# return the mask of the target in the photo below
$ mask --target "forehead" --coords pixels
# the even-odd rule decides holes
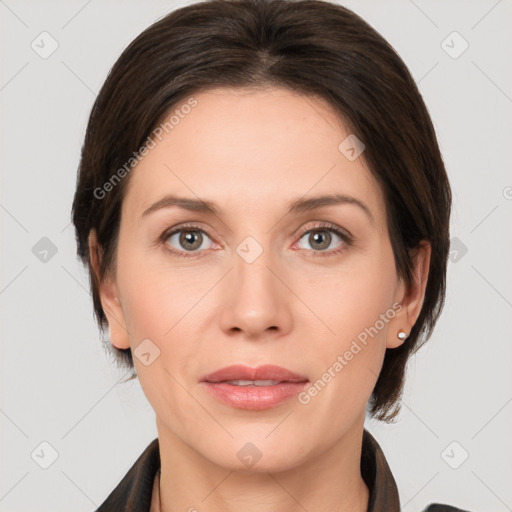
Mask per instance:
[[[154,202],[169,193],[212,199],[227,208],[239,201],[238,206],[260,213],[288,202],[301,196],[335,193],[350,194],[364,200],[378,215],[384,207],[381,192],[362,157],[350,161],[340,149],[340,145],[351,133],[340,118],[325,100],[281,88],[249,89],[217,88],[195,94],[180,104],[175,106],[163,118],[163,123],[173,115],[173,124],[162,130],[161,140],[155,139],[155,145],[133,170],[124,202],[139,214]],[[196,103],[194,107],[180,109],[183,105]]]

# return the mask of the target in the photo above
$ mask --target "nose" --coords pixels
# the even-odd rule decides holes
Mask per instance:
[[[265,250],[258,255],[254,261],[245,257],[243,244],[234,256],[233,267],[224,281],[221,302],[221,326],[224,332],[229,335],[239,332],[241,337],[253,340],[265,338],[271,335],[275,337],[280,336],[291,329],[292,319],[290,307],[293,294],[286,285],[286,277],[282,265],[272,257],[269,250]]]

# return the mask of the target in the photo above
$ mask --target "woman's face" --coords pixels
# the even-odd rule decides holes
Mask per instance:
[[[272,471],[294,467],[326,451],[351,432],[361,431],[365,409],[381,368],[385,350],[401,344],[396,332],[411,329],[421,306],[422,294],[408,294],[397,275],[388,231],[383,193],[367,169],[359,147],[331,109],[320,100],[276,88],[262,91],[217,89],[195,95],[196,106],[181,110],[174,127],[162,136],[134,169],[122,206],[115,279],[102,284],[101,297],[107,314],[112,343],[119,348],[131,347],[140,383],[157,416],[159,436],[187,446],[211,462],[230,469],[247,467],[246,455],[261,457],[253,470]],[[217,380],[273,380],[246,387],[244,382],[215,384],[207,376],[230,365],[241,365],[254,369],[264,365],[276,365],[297,374],[299,383],[282,384],[291,378],[285,374],[222,375]],[[203,209],[191,209],[161,200],[169,196],[190,200],[188,205],[213,203],[216,213]],[[315,206],[313,198],[341,196],[342,200]]]

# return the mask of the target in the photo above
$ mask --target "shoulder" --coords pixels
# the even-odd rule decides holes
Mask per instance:
[[[400,512],[401,508],[400,505],[398,489],[392,473],[382,449],[377,441],[369,431],[365,428],[363,431],[363,437],[361,463],[361,474],[367,485],[370,492],[368,512]],[[473,512],[468,510],[445,504],[437,503],[431,503],[420,512]]]
[[[432,503],[426,508],[425,508],[423,512],[471,512],[469,511],[445,504],[436,503]]]
[[[154,481],[160,465],[159,442],[157,437],[147,447],[131,467],[124,477],[96,511],[97,512],[118,512],[129,510],[146,511],[150,510]]]

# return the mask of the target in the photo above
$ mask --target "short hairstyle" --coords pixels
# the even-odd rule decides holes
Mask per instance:
[[[366,146],[361,156],[384,193],[387,215],[387,223],[398,276],[410,287],[413,281],[414,255],[422,240],[428,241],[432,248],[427,285],[421,310],[406,342],[396,348],[386,350],[382,368],[368,403],[371,417],[391,423],[399,412],[407,361],[429,338],[444,305],[449,244],[450,186],[430,116],[415,82],[399,55],[381,35],[359,16],[343,6],[323,0],[205,0],[173,11],[153,24],[132,41],[114,64],[92,107],[82,148],[72,212],[76,235],[78,255],[89,270],[95,316],[101,332],[108,324],[100,300],[98,285],[107,275],[114,275],[122,200],[131,174],[120,170],[143,145],[166,113],[193,94],[217,87],[251,88],[284,87],[299,93],[324,99],[346,125]],[[98,277],[94,273],[88,246],[88,235],[94,229],[103,254]],[[116,349],[104,340],[115,355],[119,366],[132,369],[132,378],[136,376],[131,349]]]

